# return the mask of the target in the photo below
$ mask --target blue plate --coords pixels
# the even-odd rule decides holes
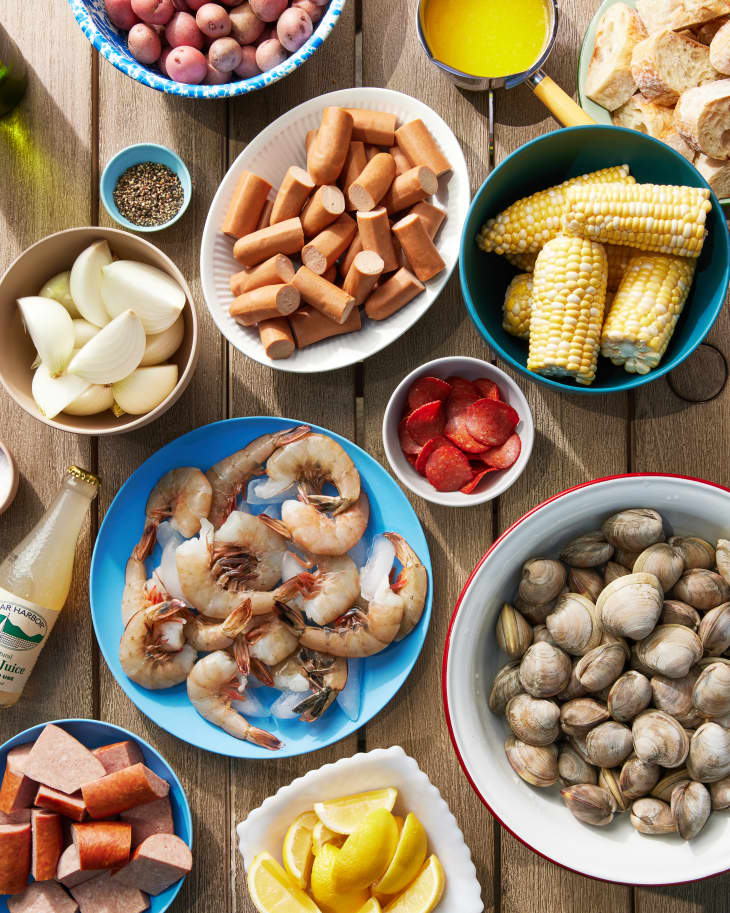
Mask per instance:
[[[225,420],[198,428],[163,447],[133,473],[117,494],[102,523],[92,558],[90,588],[92,616],[97,639],[107,664],[125,693],[151,720],[180,739],[207,750],[232,757],[273,759],[313,752],[350,735],[382,709],[403,685],[421,652],[431,615],[432,591],[430,587],[421,621],[408,638],[363,661],[362,698],[358,721],[348,720],[336,702],[317,723],[308,724],[298,720],[282,721],[269,716],[252,720],[253,724],[277,734],[284,744],[276,753],[232,737],[197,714],[188,699],[185,684],[161,691],[149,691],[133,683],[122,671],[117,650],[123,629],[120,611],[126,561],[138,541],[143,527],[145,506],[150,491],[165,472],[177,466],[194,465],[205,469],[259,436],[303,423],[298,420],[267,417],[249,417]],[[417,516],[402,491],[388,473],[363,450],[338,434],[310,424],[312,430],[327,434],[343,446],[360,472],[362,486],[370,501],[370,520],[363,540],[369,545],[376,534],[388,531],[400,533],[413,548],[433,579],[427,543]],[[159,564],[159,547],[148,560],[148,570]],[[272,689],[260,689],[255,694],[274,697]]]
[[[135,734],[121,727],[109,723],[87,719],[76,718],[49,721],[62,728],[91,750],[107,744],[128,739],[136,743],[141,749],[145,765],[170,784],[169,798],[171,803],[175,833],[192,848],[193,827],[190,809],[183,787],[169,764],[152,746]],[[8,752],[14,747],[36,740],[47,723],[43,723],[21,732],[0,746],[0,770],[4,770]],[[158,895],[150,897],[149,913],[164,913],[177,895],[182,884],[183,878]],[[3,894],[0,898],[0,913],[9,913],[6,898]]]

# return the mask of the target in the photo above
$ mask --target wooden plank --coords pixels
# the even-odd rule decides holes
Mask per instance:
[[[28,4],[10,4],[3,12],[1,27],[16,41],[29,66],[29,86],[25,97],[14,113],[0,120],[0,145],[4,168],[0,229],[4,242],[0,262],[1,273],[24,248],[53,232],[70,225],[87,224],[91,217],[92,150],[89,139],[91,72],[91,49],[65,4],[55,4],[44,12],[44,29],[37,28],[37,11]],[[72,587],[65,609],[18,705],[3,714],[2,740],[31,725],[66,716],[91,716],[93,712],[93,637],[88,606],[87,584],[90,555],[89,522],[85,523],[80,537]],[[14,454],[22,477],[18,496],[9,510],[0,518],[0,555],[5,556],[34,525],[60,488],[66,466],[75,463],[94,470],[96,451],[93,440],[57,431],[30,417],[4,393],[0,397],[0,434]],[[49,51],[48,34],[53,34],[68,54],[63,68]],[[28,293],[33,295],[48,276],[29,277]],[[58,668],[68,671],[59,679]]]

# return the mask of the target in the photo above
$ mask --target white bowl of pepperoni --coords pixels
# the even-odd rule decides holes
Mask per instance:
[[[405,377],[391,395],[385,411],[382,431],[384,446],[391,468],[402,484],[419,496],[433,503],[461,508],[486,502],[506,491],[522,473],[529,460],[534,440],[534,424],[529,406],[521,390],[512,378],[489,362],[467,357],[453,356],[427,362]]]

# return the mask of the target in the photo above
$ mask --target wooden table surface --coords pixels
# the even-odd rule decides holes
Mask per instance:
[[[181,913],[252,913],[232,832],[235,824],[270,794],[308,769],[362,750],[401,744],[441,791],[461,825],[476,864],[486,910],[507,913],[687,913],[728,910],[729,876],[669,889],[637,889],[590,880],[547,863],[499,827],[468,786],[452,750],[442,710],[440,675],[444,638],[454,602],[473,566],[495,536],[539,501],[577,482],[628,471],[668,471],[730,483],[730,393],[724,385],[730,326],[724,310],[707,342],[683,369],[627,395],[582,397],[557,394],[538,384],[520,380],[534,414],[537,436],[531,461],[520,480],[497,501],[463,511],[437,507],[409,495],[427,533],[434,569],[434,612],[425,647],[412,675],[395,700],[356,735],[314,755],[256,763],[227,759],[187,746],[152,724],[128,701],[101,659],[90,621],[87,581],[95,533],[112,497],[131,472],[163,444],[200,425],[231,416],[284,415],[319,423],[355,441],[387,466],[379,431],[387,397],[404,374],[429,359],[455,354],[492,358],[467,316],[455,275],[426,317],[396,343],[358,367],[318,376],[285,374],[256,364],[226,344],[206,310],[199,283],[198,256],[202,227],[211,199],[230,162],[264,126],[296,104],[328,91],[361,84],[385,86],[417,96],[446,119],[464,148],[474,191],[487,175],[486,96],[461,93],[429,64],[416,42],[414,0],[351,0],[325,47],[292,76],[263,91],[227,102],[197,101],[165,96],[125,77],[93,51],[63,0],[42,4],[11,0],[3,6],[2,24],[17,41],[31,68],[28,95],[13,116],[0,122],[0,272],[29,244],[52,232],[75,225],[111,224],[98,199],[99,170],[121,147],[140,141],[160,142],[177,150],[190,168],[194,190],[189,211],[174,228],[150,237],[179,265],[194,291],[201,328],[200,360],[194,379],[182,399],[157,422],[134,434],[95,440],[56,431],[30,418],[4,394],[0,395],[0,434],[15,454],[23,477],[16,502],[0,519],[0,554],[5,554],[37,520],[59,485],[64,467],[75,462],[102,476],[102,492],[81,537],[72,594],[20,704],[0,717],[0,742],[30,725],[67,716],[95,717],[125,726],[152,742],[172,764],[187,791],[195,822],[195,865],[172,909]],[[557,127],[525,87],[497,94],[497,160],[533,137]],[[578,47],[598,0],[568,0],[561,8],[560,33],[546,70],[573,93]]]

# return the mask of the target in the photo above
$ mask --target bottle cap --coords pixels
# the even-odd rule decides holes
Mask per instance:
[[[67,473],[89,484],[99,487],[101,484],[100,478],[84,469],[74,465],[67,467]]]

